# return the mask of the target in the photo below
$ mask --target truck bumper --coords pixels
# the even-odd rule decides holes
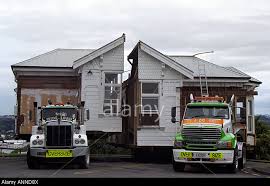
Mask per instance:
[[[46,158],[46,152],[49,150],[67,150],[72,151],[72,157],[75,157],[84,156],[88,154],[89,154],[89,148],[88,146],[86,147],[75,147],[72,149],[52,149],[36,148],[31,148],[30,151],[30,155],[34,157],[45,158]]]
[[[173,149],[173,153],[174,159],[175,162],[190,163],[198,163],[217,164],[233,164],[234,150],[226,150],[208,151],[196,151],[181,149]],[[222,153],[223,157],[219,159],[214,159],[210,158],[210,153]],[[181,152],[191,152],[192,154],[192,158],[183,158],[180,156]]]

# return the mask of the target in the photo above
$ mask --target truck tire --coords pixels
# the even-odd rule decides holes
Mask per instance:
[[[233,163],[228,165],[227,166],[228,172],[231,173],[237,173],[238,169],[238,151],[237,147],[234,151]]]
[[[39,169],[40,167],[40,165],[37,158],[30,155],[30,150],[28,150],[27,155],[27,164],[29,169]]]
[[[185,163],[176,162],[175,163],[174,158],[173,156],[172,165],[173,163],[173,168],[175,172],[183,172],[185,168]]]
[[[90,162],[90,158],[89,153],[87,155],[79,157],[79,167],[82,169],[88,169],[89,167]]]
[[[241,157],[238,161],[238,167],[240,171],[242,169],[245,168],[246,160],[246,148],[244,145],[242,148],[242,159]]]

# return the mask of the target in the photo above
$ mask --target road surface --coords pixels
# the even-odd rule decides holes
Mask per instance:
[[[185,172],[174,172],[171,164],[167,163],[141,163],[129,161],[121,162],[91,162],[89,169],[77,169],[72,166],[67,166],[63,168],[63,165],[58,165],[42,166],[42,169],[36,170],[31,170],[27,168],[26,160],[21,158],[20,159],[16,158],[0,158],[0,178],[62,178],[73,178],[77,177],[94,178],[106,177],[107,178],[132,178],[136,177],[159,178],[174,178],[178,177],[193,178],[193,177],[200,178],[213,178],[217,177],[219,178],[250,177],[254,178],[259,177],[267,177],[267,176],[256,173],[252,171],[253,163],[248,163],[246,169],[235,174],[230,173],[226,173],[222,167],[217,169],[205,167],[195,167],[187,166]]]

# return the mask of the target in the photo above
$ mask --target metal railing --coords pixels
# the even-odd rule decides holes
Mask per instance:
[[[26,140],[3,140],[5,141],[0,141],[0,156],[6,156],[10,155],[12,151],[16,151],[17,149],[18,154],[20,154],[21,156],[22,152],[28,151],[27,150],[27,148],[29,144]]]

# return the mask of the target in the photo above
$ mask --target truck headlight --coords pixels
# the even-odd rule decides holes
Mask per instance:
[[[80,140],[79,139],[75,139],[75,144],[79,144]]]
[[[85,140],[84,139],[80,139],[80,143],[83,144],[85,143]]]
[[[219,141],[217,144],[217,148],[232,148],[232,142],[230,141]]]
[[[175,141],[174,144],[174,148],[182,148],[183,146],[183,141]]]
[[[37,143],[37,140],[33,140],[32,143],[33,145],[37,145],[38,141]]]
[[[38,140],[38,144],[41,145],[43,144],[43,140]]]

